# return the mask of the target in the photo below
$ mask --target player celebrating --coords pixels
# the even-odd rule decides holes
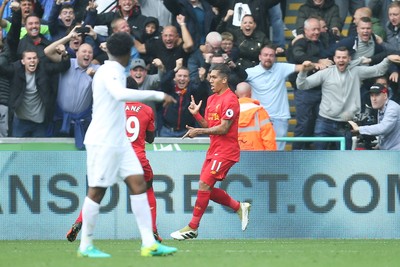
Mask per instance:
[[[237,97],[228,87],[228,79],[230,72],[229,67],[224,64],[218,64],[210,72],[209,79],[213,93],[208,99],[204,119],[199,112],[202,101],[196,104],[193,97],[189,106],[189,110],[195,118],[202,128],[195,128],[187,126],[188,131],[182,138],[188,137],[192,138],[201,135],[210,135],[210,146],[207,152],[206,158],[201,171],[198,192],[192,218],[189,224],[180,230],[171,233],[171,237],[178,240],[192,239],[198,237],[198,228],[202,217],[208,205],[210,199],[215,202],[231,208],[239,215],[242,223],[242,231],[246,230],[248,223],[248,217],[251,205],[245,202],[241,203],[235,200],[222,189],[214,187],[215,183],[224,179],[232,166],[239,161],[240,154],[240,150],[238,142],[238,131],[239,103]]]
[[[147,186],[147,191],[146,191],[151,211],[153,232],[154,238],[161,243],[162,239],[158,234],[156,222],[156,200],[152,184],[153,182],[153,172],[145,151],[145,142],[153,143],[155,136],[155,127],[154,114],[152,108],[149,106],[139,102],[128,102],[126,105],[126,114],[127,118],[126,125],[126,129],[128,137],[144,171],[144,176]]]
[[[128,102],[125,107],[126,119],[126,131],[130,142],[139,160],[144,171],[144,176],[147,186],[147,191],[146,191],[151,211],[153,232],[154,237],[157,241],[162,242],[162,238],[158,234],[156,223],[156,200],[152,186],[153,178],[153,172],[145,153],[145,142],[153,143],[155,136],[154,114],[152,108],[140,102]],[[78,217],[67,234],[66,237],[68,241],[73,242],[76,238],[82,226],[82,210]]]
[[[93,79],[93,107],[92,120],[86,134],[84,143],[87,151],[88,192],[83,204],[82,213],[82,232],[80,245],[77,253],[80,257],[103,258],[111,257],[109,253],[102,252],[93,245],[93,235],[100,208],[100,204],[108,188],[117,182],[119,178],[123,179],[129,189],[131,208],[135,216],[142,240],[141,256],[156,256],[172,254],[176,252],[176,248],[166,246],[156,242],[153,235],[150,209],[146,193],[146,183],[143,176],[143,170],[137,157],[130,145],[125,132],[125,118],[124,109],[126,101],[159,101],[163,99],[167,103],[173,102],[172,97],[161,92],[130,90],[125,88],[126,82],[125,69],[129,64],[132,39],[128,33],[120,32],[110,36],[107,41],[107,52],[109,60],[104,63],[97,71]]]

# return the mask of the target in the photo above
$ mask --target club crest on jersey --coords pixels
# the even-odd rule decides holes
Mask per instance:
[[[225,115],[229,118],[231,118],[234,114],[233,110],[232,109],[228,109],[227,111],[226,109]]]

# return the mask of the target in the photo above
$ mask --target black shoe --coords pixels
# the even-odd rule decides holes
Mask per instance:
[[[82,225],[82,222],[77,222],[79,223],[74,223],[71,228],[67,233],[66,236],[67,240],[71,242],[75,241],[76,238],[81,229]]]

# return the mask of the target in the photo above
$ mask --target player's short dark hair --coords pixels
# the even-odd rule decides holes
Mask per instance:
[[[130,54],[133,43],[133,39],[132,38],[128,33],[124,32],[113,33],[107,40],[107,44],[106,42],[108,52],[112,55],[117,57],[124,56],[128,54]]]
[[[218,71],[220,76],[228,78],[231,72],[230,67],[223,63],[217,63],[219,64],[215,64],[210,70],[211,71],[213,70]]]

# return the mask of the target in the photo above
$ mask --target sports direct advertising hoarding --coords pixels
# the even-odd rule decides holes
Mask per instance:
[[[211,201],[200,225],[198,238],[213,239],[236,238],[400,238],[400,220],[399,216],[400,202],[400,153],[388,151],[294,151],[290,152],[243,152],[240,161],[231,169],[227,178],[216,185],[224,189],[237,200],[252,202],[248,230],[242,232],[238,216],[230,210]],[[86,153],[81,151],[0,151],[0,239],[64,239],[67,231],[78,215],[86,193]],[[154,184],[158,207],[157,223],[161,236],[168,238],[170,233],[185,226],[190,220],[198,185],[199,174],[205,155],[205,151],[148,151],[148,157],[155,173]],[[103,201],[101,212],[95,234],[96,238],[109,239],[120,239],[139,238],[135,219],[130,210],[126,186],[122,182],[109,189]]]

